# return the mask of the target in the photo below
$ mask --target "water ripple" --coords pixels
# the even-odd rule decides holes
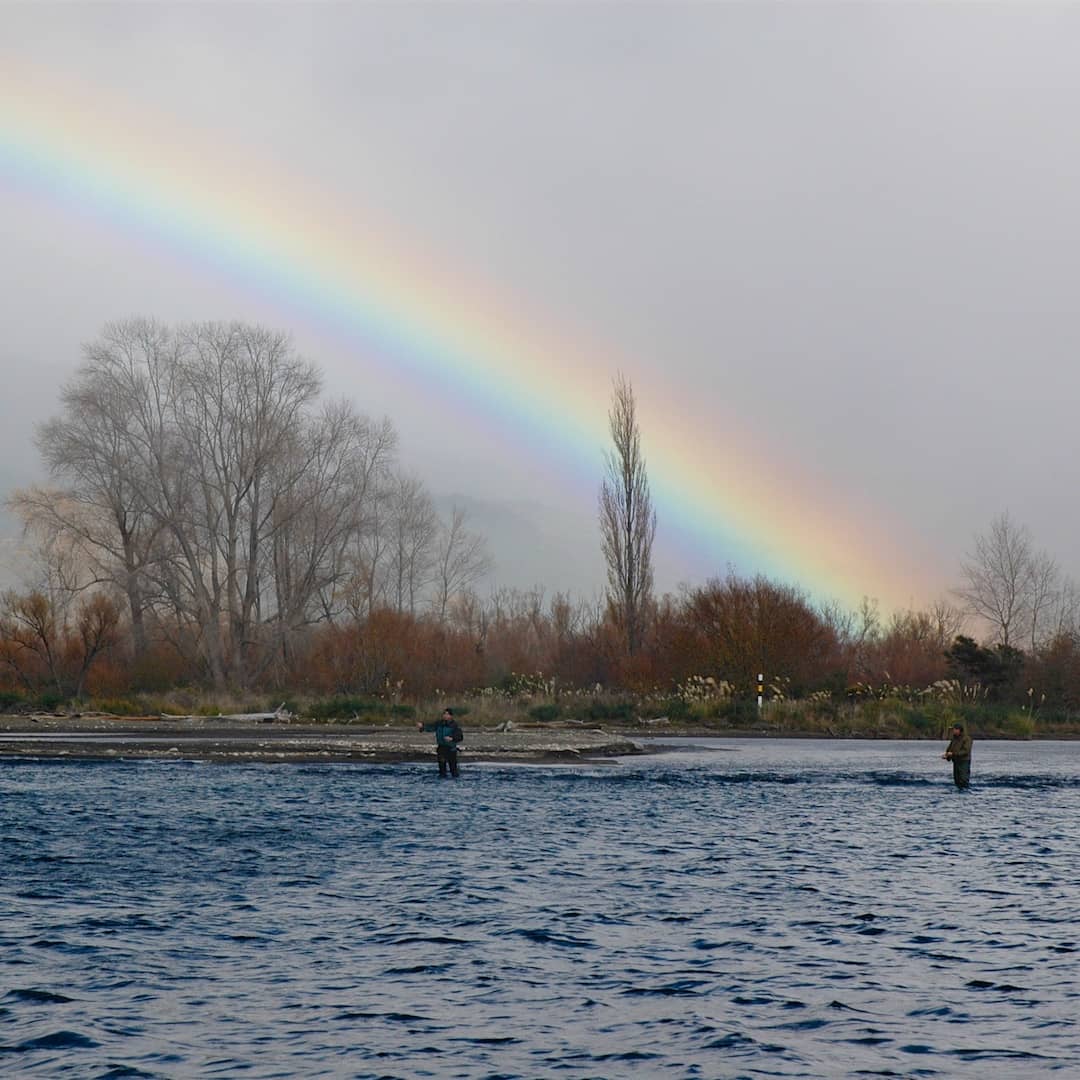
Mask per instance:
[[[1080,1009],[1075,912],[1080,881],[1080,744],[978,744],[972,791],[953,790],[935,744],[750,741],[731,744],[724,755],[694,744],[609,767],[524,768],[466,764],[459,785],[433,783],[431,766],[202,767],[189,763],[0,762],[0,957],[4,978],[0,1066],[25,1076],[132,1077],[702,1077],[1016,1077],[1080,1075]]]

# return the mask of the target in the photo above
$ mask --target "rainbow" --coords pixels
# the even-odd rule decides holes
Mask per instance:
[[[686,415],[662,390],[635,376],[632,362],[532,324],[510,298],[495,294],[438,267],[304,178],[250,159],[170,122],[164,139],[162,119],[34,68],[10,66],[0,72],[0,184],[164,249],[202,271],[212,270],[256,293],[275,308],[349,344],[351,353],[381,376],[407,380],[413,389],[464,405],[477,423],[489,423],[501,442],[554,463],[556,470],[595,492],[607,439],[607,410],[613,374],[621,368],[634,379],[649,476],[663,532],[676,535],[681,549],[718,575],[733,565],[742,575],[762,572],[822,597],[856,605],[867,594],[888,607],[910,607],[922,581],[909,544],[897,544],[896,531],[879,527],[868,503],[853,503],[831,486],[767,457],[758,431],[720,414],[710,424]]]

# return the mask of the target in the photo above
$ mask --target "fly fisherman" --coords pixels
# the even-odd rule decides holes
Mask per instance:
[[[972,746],[972,737],[966,733],[962,724],[958,722],[951,727],[951,739],[942,757],[947,760],[952,762],[954,783],[960,791],[968,788],[970,781],[970,773]]]
[[[418,731],[435,731],[439,775],[445,779],[448,775],[456,779],[459,775],[458,760],[458,745],[463,739],[462,729],[455,719],[451,708],[445,708],[439,720],[426,724],[418,722]]]

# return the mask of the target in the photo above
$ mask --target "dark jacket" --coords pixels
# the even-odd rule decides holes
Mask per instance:
[[[456,749],[463,738],[463,732],[456,720],[446,721],[441,719],[423,725],[423,731],[435,731],[436,745],[450,749]]]
[[[951,760],[970,757],[972,752],[972,737],[961,727],[960,734],[953,736],[950,741],[946,750],[945,755],[947,759]]]

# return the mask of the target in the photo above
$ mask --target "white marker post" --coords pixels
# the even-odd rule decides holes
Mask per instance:
[[[757,700],[757,706],[760,713],[763,703],[763,673],[758,673]]]

